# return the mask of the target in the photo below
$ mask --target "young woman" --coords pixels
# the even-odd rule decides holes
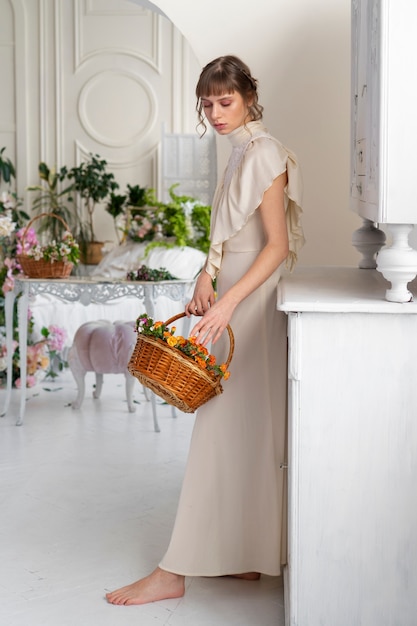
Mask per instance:
[[[286,557],[285,490],[286,444],[286,317],[276,311],[276,289],[282,264],[286,259],[291,268],[304,241],[300,222],[302,189],[299,169],[294,155],[269,133],[261,122],[263,109],[258,102],[257,83],[246,64],[234,56],[223,56],[209,63],[202,71],[196,89],[198,118],[205,132],[207,120],[219,135],[227,136],[233,148],[230,159],[213,201],[211,227],[211,245],[205,266],[197,281],[192,300],[186,306],[186,314],[202,316],[191,332],[205,345],[211,342],[218,361],[223,360],[228,350],[228,333],[224,332],[229,322],[235,335],[235,348],[230,368],[231,378],[223,384],[224,392],[211,400],[197,411],[185,476],[171,542],[160,564],[148,577],[106,595],[112,604],[138,604],[183,596],[185,576],[235,576],[255,581],[262,574],[279,575]],[[216,278],[217,298],[212,287]]]

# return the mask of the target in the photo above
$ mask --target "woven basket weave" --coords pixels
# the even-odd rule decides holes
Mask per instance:
[[[198,408],[212,398],[222,393],[221,377],[210,373],[203,369],[192,359],[176,348],[172,348],[162,340],[138,334],[137,342],[128,365],[129,372],[141,382],[169,404],[186,413],[192,413]],[[231,326],[227,326],[230,346],[226,364],[227,369],[232,358],[234,349],[234,338]],[[164,324],[168,325],[185,316],[184,312],[169,319]]]
[[[31,278],[65,278],[70,275],[74,265],[73,263],[65,260],[53,261],[47,261],[43,259],[37,260],[25,254],[22,254],[17,257],[20,264],[25,275]],[[45,216],[55,218],[62,222],[65,228],[69,231],[69,228],[66,222],[58,215],[51,213],[42,213],[30,220],[26,227],[22,237],[22,246],[24,250],[25,238],[30,227],[34,221]]]

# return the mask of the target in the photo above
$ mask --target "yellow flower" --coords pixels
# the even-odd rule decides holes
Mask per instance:
[[[40,361],[40,365],[42,369],[47,369],[47,368],[49,364],[49,360],[48,356],[44,355],[46,356],[42,356]]]
[[[170,347],[175,347],[177,344],[177,338],[171,335],[169,335],[166,341]]]
[[[224,374],[223,379],[226,380],[230,377],[230,371],[226,371]]]

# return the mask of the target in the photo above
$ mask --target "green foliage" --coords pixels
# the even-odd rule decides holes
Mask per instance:
[[[114,219],[124,212],[125,203],[127,199],[127,195],[116,194],[111,191],[109,199],[106,206],[106,210]]]
[[[128,192],[127,204],[131,206],[137,207],[141,207],[146,205],[151,195],[146,187],[141,187],[137,185],[132,186],[128,184],[127,186]]]
[[[78,194],[87,211],[87,221],[80,220],[79,226],[81,239],[88,241],[96,241],[96,237],[94,227],[93,215],[97,203],[104,201],[114,191],[120,187],[116,181],[113,173],[107,171],[107,161],[99,157],[99,155],[90,153],[88,161],[83,161],[79,166],[71,168],[68,173],[68,178],[74,181],[74,189]]]
[[[9,184],[12,178],[15,178],[15,168],[13,164],[10,159],[3,156],[6,147],[3,147],[0,151],[0,185],[3,179],[5,183]]]
[[[54,168],[49,168],[45,162],[41,162],[38,168],[41,184],[28,187],[28,191],[37,193],[37,196],[32,205],[32,209],[38,213],[52,213],[58,216],[65,221],[71,231],[76,226],[76,222],[73,210],[69,209],[66,203],[71,200],[70,193],[73,188],[73,184],[68,185],[61,189],[59,184],[67,180],[68,174],[67,166],[61,167],[58,171]],[[39,233],[47,233],[50,238],[57,240],[61,238],[66,228],[61,221],[54,218],[45,216],[40,221]]]
[[[209,240],[211,207],[203,205],[193,197],[185,195],[177,195],[174,190],[180,183],[176,183],[169,188],[170,202],[166,203],[158,201],[155,197],[154,191],[150,189],[149,200],[149,204],[158,208],[158,214],[162,229],[163,236],[175,238],[175,245],[180,246],[187,246],[194,247],[207,253],[209,246]]]

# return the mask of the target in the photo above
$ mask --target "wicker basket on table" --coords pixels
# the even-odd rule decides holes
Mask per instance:
[[[139,332],[136,344],[128,365],[129,372],[145,386],[171,405],[186,413],[192,413],[198,408],[212,398],[222,393],[221,376],[217,376],[203,369],[191,358],[175,347],[171,347],[161,339],[146,336]],[[234,336],[229,324],[227,328],[229,336],[229,354],[225,363],[227,368],[232,358],[234,349]],[[164,322],[168,325],[185,316],[185,313],[181,313]]]
[[[74,266],[72,262],[65,260],[60,260],[52,261],[41,259],[38,260],[24,253],[17,256],[20,264],[25,275],[31,278],[43,278],[47,279],[56,278],[65,278],[69,276]],[[28,230],[35,221],[43,217],[54,218],[60,221],[68,232],[70,232],[68,224],[58,215],[51,213],[42,213],[29,221],[22,236],[22,247],[24,251],[25,241]]]

